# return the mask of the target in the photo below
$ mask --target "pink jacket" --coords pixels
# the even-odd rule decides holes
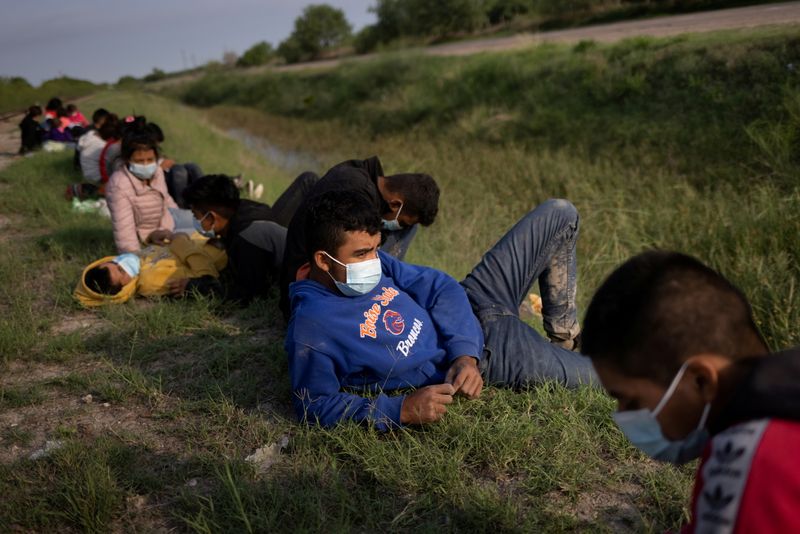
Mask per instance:
[[[134,176],[124,167],[112,173],[106,188],[106,198],[111,215],[114,238],[119,253],[138,251],[151,232],[158,229],[173,230],[174,222],[167,208],[178,208],[168,193],[163,170],[159,167],[154,176],[148,183]]]

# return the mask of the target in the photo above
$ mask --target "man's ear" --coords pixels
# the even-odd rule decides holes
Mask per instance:
[[[401,207],[403,204],[403,200],[398,197],[396,197],[388,202],[388,204],[392,211],[396,213]]]
[[[328,262],[329,261],[327,256],[324,252],[320,250],[315,252],[313,256],[313,261],[316,268],[322,271],[326,272],[330,272],[330,266]]]
[[[728,363],[727,359],[713,354],[699,354],[689,358],[686,371],[693,388],[696,388],[699,396],[707,403],[713,402],[717,395],[719,388],[719,375],[720,365]]]

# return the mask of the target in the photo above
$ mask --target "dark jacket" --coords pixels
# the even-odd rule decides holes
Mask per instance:
[[[21,140],[20,155],[36,149],[42,144],[42,139],[44,131],[38,122],[27,114],[20,123],[19,126],[21,133]]]
[[[744,378],[723,410],[709,426],[711,433],[715,434],[737,423],[765,418],[787,419],[796,421],[800,420],[800,346],[767,356],[743,360],[734,364],[745,368]]]
[[[272,210],[268,205],[248,200],[242,200],[235,214],[229,223],[229,228],[223,240],[228,257],[228,267],[223,274],[225,285],[225,298],[246,304],[255,297],[265,297],[269,295],[270,289],[278,279],[283,259],[286,229],[272,221]]]
[[[388,207],[380,194],[377,184],[378,178],[384,175],[380,160],[374,156],[364,160],[349,160],[332,167],[312,188],[293,216],[288,228],[283,266],[281,270],[281,308],[287,318],[289,305],[288,287],[294,280],[298,269],[307,262],[305,227],[306,217],[309,201],[314,198],[330,191],[350,191],[355,195],[362,195],[376,206],[376,210],[380,213],[388,212]]]

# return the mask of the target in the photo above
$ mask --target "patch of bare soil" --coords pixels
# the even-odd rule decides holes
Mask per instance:
[[[0,124],[0,170],[2,170],[15,160],[21,158],[18,154],[20,143],[20,138],[18,124],[22,118],[22,114],[17,114],[4,117]]]
[[[612,488],[605,488],[595,491],[582,493],[576,502],[569,501],[560,493],[554,492],[548,496],[553,510],[561,513],[565,513],[588,525],[596,525],[600,524],[608,526],[612,532],[640,532],[646,529],[637,507],[637,500],[642,493],[642,489],[636,485],[628,483]]]

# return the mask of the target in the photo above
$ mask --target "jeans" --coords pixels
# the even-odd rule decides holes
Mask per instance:
[[[410,245],[416,234],[419,226],[415,224],[412,226],[395,231],[383,231],[383,241],[381,245],[382,250],[392,256],[403,261]]]
[[[184,164],[174,164],[169,170],[165,172],[165,177],[169,194],[180,208],[184,209],[188,209],[188,205],[183,198],[183,191],[194,181],[203,176],[203,173],[199,166],[193,163],[186,163]]]
[[[484,354],[479,366],[487,384],[504,385],[520,389],[549,379],[573,388],[581,384],[599,383],[588,358],[549,342],[519,318],[519,306],[526,297],[534,281],[539,280],[543,309],[544,329],[552,340],[572,340],[579,332],[576,303],[577,273],[576,246],[579,228],[579,216],[575,207],[566,200],[548,200],[523,217],[482,259],[469,275],[462,282],[474,311],[482,326],[485,338]]]

